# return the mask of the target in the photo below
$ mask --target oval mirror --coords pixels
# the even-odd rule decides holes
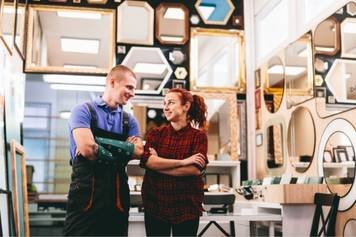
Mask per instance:
[[[314,35],[314,44],[315,52],[318,54],[331,55],[335,55],[340,49],[340,25],[336,18],[332,17],[331,17],[327,19],[318,24],[318,25],[315,30]]]
[[[279,169],[283,167],[284,166],[283,151],[283,130],[282,124],[275,124],[267,127],[267,166],[269,170]]]
[[[189,10],[183,4],[177,3],[162,3],[155,9],[156,25],[156,37],[160,43],[165,44],[185,44],[189,38]]]
[[[115,63],[115,44],[114,39],[115,25],[114,21],[115,17],[115,11],[110,9],[98,9],[90,8],[82,9],[77,7],[39,6],[33,5],[29,7],[26,58],[25,72],[57,73],[96,74],[106,75]]]
[[[265,74],[264,87],[264,98],[265,104],[267,108],[271,113],[275,113],[280,107],[282,100],[284,92],[285,78],[285,68],[280,57],[275,56],[269,60],[267,64],[267,70]]]
[[[354,181],[355,171],[355,151],[353,147],[350,139],[345,133],[341,132],[334,132],[328,139],[324,149],[324,153],[323,166],[324,176],[329,189],[333,193],[337,193],[341,197],[345,196],[349,191]]]
[[[313,158],[315,145],[315,127],[313,119],[308,109],[304,107],[298,107],[292,114],[291,118],[289,122],[288,133],[288,152],[291,163],[295,168],[297,172],[305,172],[311,164]],[[308,136],[304,135],[308,133]]]

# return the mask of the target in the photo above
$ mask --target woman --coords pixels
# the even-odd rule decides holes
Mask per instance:
[[[175,88],[170,90],[166,95],[164,99],[164,113],[169,125],[154,129],[147,134],[146,139],[145,151],[141,161],[141,166],[146,168],[142,189],[142,196],[145,213],[145,226],[147,236],[170,236],[172,230],[173,236],[196,236],[199,224],[199,218],[202,212],[202,204],[204,196],[203,183],[201,173],[205,168],[208,162],[207,157],[207,135],[203,130],[206,124],[206,115],[207,109],[203,98],[197,95],[193,95],[187,90]]]

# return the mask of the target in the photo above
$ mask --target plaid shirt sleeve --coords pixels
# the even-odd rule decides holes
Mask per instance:
[[[194,145],[193,154],[201,153],[204,156],[205,160],[205,167],[203,168],[197,165],[194,165],[202,171],[206,169],[206,165],[208,164],[207,154],[208,144],[207,136],[205,132],[201,131],[197,134],[197,135],[194,140]]]
[[[150,147],[155,149],[156,151],[157,149],[155,138],[159,137],[158,136],[158,130],[156,129],[152,129],[147,133],[145,141],[146,142],[144,148],[144,152],[142,156],[141,155],[140,163],[140,167],[142,168],[146,168],[146,164],[151,154],[150,155],[149,149]]]

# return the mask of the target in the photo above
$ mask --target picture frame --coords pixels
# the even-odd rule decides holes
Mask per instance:
[[[26,50],[26,44],[27,26],[26,22],[28,10],[28,0],[25,0],[25,3],[20,3],[19,0],[15,0],[15,18],[14,22],[13,39],[13,44],[15,49],[18,53],[22,60],[25,60]]]
[[[338,162],[343,163],[343,162],[347,162],[348,160],[348,156],[346,150],[347,149],[336,149],[336,155],[335,155],[338,160]]]
[[[0,0],[0,41],[2,41],[9,54],[12,55],[13,45],[14,30],[15,18],[15,7],[16,1],[11,2],[11,1],[4,0]]]
[[[346,150],[348,159],[348,161],[355,161],[355,152],[352,146],[344,146]]]
[[[330,150],[324,150],[324,154],[323,159],[325,163],[330,163],[334,161],[332,153]]]
[[[14,218],[15,230],[15,235],[28,237],[30,236],[29,227],[29,214],[28,209],[27,186],[26,161],[24,147],[15,140],[11,140],[10,145],[10,159],[11,163],[12,191],[12,198]]]
[[[141,89],[145,91],[146,90],[157,90],[161,84],[163,80],[159,78],[142,78],[141,81]]]
[[[186,81],[184,80],[173,80],[172,83],[172,88],[180,88],[185,89],[186,87]]]

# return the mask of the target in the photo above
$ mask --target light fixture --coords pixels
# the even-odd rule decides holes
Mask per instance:
[[[106,89],[105,88],[104,86],[98,86],[84,85],[66,84],[50,84],[50,88],[53,89],[58,90],[62,90],[79,91],[87,91],[98,92],[102,92]]]
[[[215,10],[215,7],[211,6],[207,6],[201,5],[199,7],[200,12],[203,17],[203,18],[208,19]]]
[[[147,114],[148,118],[152,118],[151,119],[155,118],[157,114],[156,110],[153,109],[149,109],[147,112]]]
[[[167,8],[167,10],[166,10],[164,15],[164,19],[169,19],[184,20],[184,11],[180,8]]]
[[[59,117],[63,119],[69,119],[71,114],[71,112],[69,111],[62,111],[59,113]]]
[[[99,40],[80,39],[72,38],[61,38],[61,47],[62,51],[67,52],[85,53],[92,54],[98,54],[99,50]]]
[[[156,74],[161,75],[165,72],[166,68],[166,65],[164,64],[145,63],[136,63],[133,69],[133,70],[135,73],[139,73]]]
[[[285,74],[290,76],[294,76],[299,75],[299,74],[304,72],[306,69],[305,67],[293,66],[287,66],[284,68],[283,69],[282,65],[274,65],[268,69],[268,73],[273,74],[283,74],[283,70],[285,70]]]
[[[46,74],[42,76],[44,81],[49,83],[66,84],[86,85],[105,85],[106,79],[106,77],[88,76],[80,76],[70,75],[50,74]]]
[[[70,11],[58,11],[57,14],[59,17],[72,18],[90,19],[97,20],[101,19],[101,14],[97,13],[91,13],[85,12],[87,13],[82,12]]]

